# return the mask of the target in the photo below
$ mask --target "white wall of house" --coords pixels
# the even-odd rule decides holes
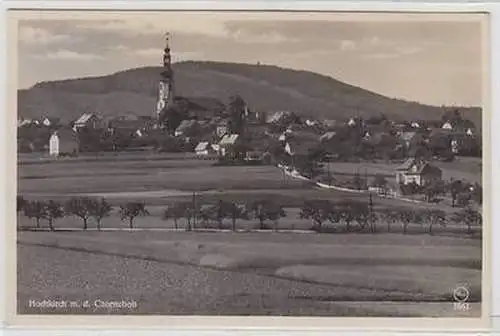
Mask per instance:
[[[195,152],[197,153],[195,154],[203,156],[207,156],[209,153],[207,149],[203,150],[199,150]]]
[[[54,156],[58,156],[59,154],[59,138],[57,134],[53,134],[50,138],[49,143],[49,155]]]

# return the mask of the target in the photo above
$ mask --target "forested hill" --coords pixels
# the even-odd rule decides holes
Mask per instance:
[[[307,116],[330,119],[342,119],[356,114],[365,117],[373,116],[382,113],[395,120],[414,119],[440,119],[444,108],[389,98],[339,81],[333,78],[306,71],[291,70],[274,66],[230,63],[189,61],[174,64],[176,91],[176,95],[191,96],[216,97],[225,103],[230,95],[238,94],[246,100],[252,110],[291,110]],[[47,115],[67,120],[73,119],[84,112],[98,112],[104,115],[120,115],[130,113],[141,115],[153,115],[160,71],[160,67],[144,67],[119,72],[106,76],[46,82],[39,83],[29,89],[18,91],[18,112],[23,117],[38,117]],[[475,123],[477,127],[481,127],[481,108],[461,108],[462,115]]]

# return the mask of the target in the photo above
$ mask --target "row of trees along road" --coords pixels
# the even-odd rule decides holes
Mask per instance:
[[[366,231],[374,233],[378,231],[377,225],[384,223],[387,227],[387,232],[391,232],[396,224],[401,225],[403,233],[407,234],[410,223],[419,224],[431,235],[436,226],[445,226],[449,221],[465,225],[469,234],[473,234],[473,228],[482,225],[482,214],[469,204],[464,208],[448,216],[444,211],[435,209],[384,209],[374,210],[370,196],[370,202],[351,201],[333,202],[329,200],[306,200],[300,208],[299,219],[311,219],[312,225],[311,229],[318,232],[338,231],[340,229],[346,232],[362,232]],[[218,229],[224,229],[224,219],[231,219],[233,231],[237,231],[237,221],[241,219],[246,220],[258,220],[260,230],[268,229],[266,222],[273,222],[273,227],[277,232],[279,219],[287,216],[283,206],[272,200],[259,200],[245,204],[220,200],[214,204],[204,204],[197,207],[194,202],[179,202],[165,208],[161,215],[164,220],[174,220],[175,229],[179,229],[179,223],[180,219],[185,219],[185,230],[190,231],[197,227],[196,222],[203,227],[207,227],[211,223],[215,223]],[[74,216],[82,220],[84,230],[88,229],[88,219],[94,219],[97,229],[101,230],[101,220],[112,213],[113,207],[103,198],[96,199],[83,197],[70,199],[64,204],[54,201],[27,201],[21,196],[17,197],[17,211],[22,212],[31,219],[35,219],[37,229],[41,228],[41,220],[47,220],[50,230],[54,230],[54,221],[65,216]],[[134,221],[137,217],[150,215],[144,202],[128,202],[119,206],[118,213],[122,221],[127,221],[130,229],[134,229]],[[326,223],[334,224],[334,227],[327,227]]]
[[[24,215],[31,219],[35,220],[37,228],[41,228],[41,220],[46,220],[50,230],[54,230],[54,222],[58,219],[68,216],[74,216],[82,220],[83,224],[83,229],[87,231],[89,219],[94,219],[97,229],[100,230],[102,221],[105,217],[109,217],[113,209],[110,203],[103,198],[88,198],[86,197],[72,198],[63,203],[52,200],[46,201],[29,201],[18,195],[17,200],[17,212],[24,212]],[[119,206],[119,214],[122,220],[127,220],[131,229],[133,227],[134,219],[139,216],[149,215],[144,202],[130,202]]]

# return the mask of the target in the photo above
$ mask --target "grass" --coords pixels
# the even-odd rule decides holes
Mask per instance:
[[[384,315],[375,308],[346,311],[341,302],[401,301],[419,303],[414,316],[426,316],[426,307],[431,302],[447,302],[451,306],[453,288],[460,284],[467,284],[471,291],[471,302],[480,301],[480,270],[471,261],[481,262],[481,243],[461,238],[393,235],[324,235],[244,233],[131,232],[58,232],[38,233],[21,232],[17,238],[20,251],[19,294],[21,301],[35,290],[47,297],[66,296],[91,298],[118,293],[155,306],[147,308],[159,313],[169,313],[175,308],[186,313],[219,314],[247,313],[258,315],[263,313],[305,315],[363,315],[377,316]],[[167,283],[169,299],[160,303],[151,297],[151,292],[166,298],[155,286],[159,276]],[[207,302],[218,302],[212,306],[199,303],[199,297],[192,302],[181,300],[197,293]],[[59,252],[67,254],[81,255],[79,264],[62,255],[58,258]],[[37,255],[30,257],[22,251],[37,249]],[[237,308],[228,300],[232,298],[244,305]],[[330,305],[329,313],[323,310],[325,304]],[[131,283],[123,283],[125,274]],[[183,301],[182,307],[171,306]],[[300,305],[310,308],[301,311]],[[193,289],[194,281],[200,289]],[[133,285],[133,290],[124,289]]]

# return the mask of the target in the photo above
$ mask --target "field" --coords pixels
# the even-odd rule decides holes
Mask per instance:
[[[298,207],[305,199],[322,198],[334,200],[367,199],[367,195],[315,188],[309,183],[284,177],[280,170],[271,166],[213,166],[213,161],[200,159],[190,155],[173,155],[136,153],[120,156],[83,157],[60,160],[24,156],[19,158],[18,177],[18,192],[28,199],[45,199],[64,200],[71,196],[84,195],[105,197],[114,205],[131,200],[145,201],[151,216],[136,218],[135,230],[128,231],[127,226],[115,213],[103,220],[103,232],[93,231],[94,223],[90,223],[91,231],[70,231],[82,227],[82,221],[70,216],[55,222],[56,232],[18,232],[18,303],[20,313],[41,312],[27,305],[30,299],[58,298],[68,300],[129,299],[138,301],[139,307],[133,311],[92,309],[81,309],[71,313],[192,314],[214,314],[368,316],[455,316],[459,315],[478,316],[481,292],[481,240],[467,235],[464,228],[451,225],[442,229],[437,227],[433,236],[424,233],[420,226],[410,225],[409,234],[403,235],[397,222],[387,233],[386,223],[379,223],[378,234],[326,234],[290,232],[290,229],[309,230],[312,222],[298,218]],[[160,216],[164,206],[178,200],[191,200],[194,192],[199,203],[228,199],[242,202],[267,197],[280,201],[286,208],[287,216],[278,222],[279,232],[192,232],[172,231],[174,221],[163,221]],[[452,289],[463,283],[471,290],[469,313],[453,311]],[[418,204],[374,197],[374,208],[399,207],[435,207],[452,213],[452,208],[445,205]],[[451,166],[444,171],[464,170],[464,174],[473,174],[472,164]],[[251,221],[238,221],[238,230],[255,229],[258,223]],[[19,215],[20,226],[33,227],[33,221]],[[335,168],[340,172],[353,172],[353,166],[340,164]],[[61,311],[43,309],[47,314]]]
[[[47,298],[71,300],[136,300],[139,308],[132,310],[74,309],[71,313],[190,314],[259,315],[393,316],[479,316],[481,243],[476,240],[443,237],[388,235],[331,235],[271,233],[121,232],[20,232],[18,239],[18,301],[20,313],[44,312],[61,313],[57,310],[39,310],[29,307],[27,301]],[[471,309],[467,314],[453,311],[452,289],[461,284],[465,284],[471,289]]]

